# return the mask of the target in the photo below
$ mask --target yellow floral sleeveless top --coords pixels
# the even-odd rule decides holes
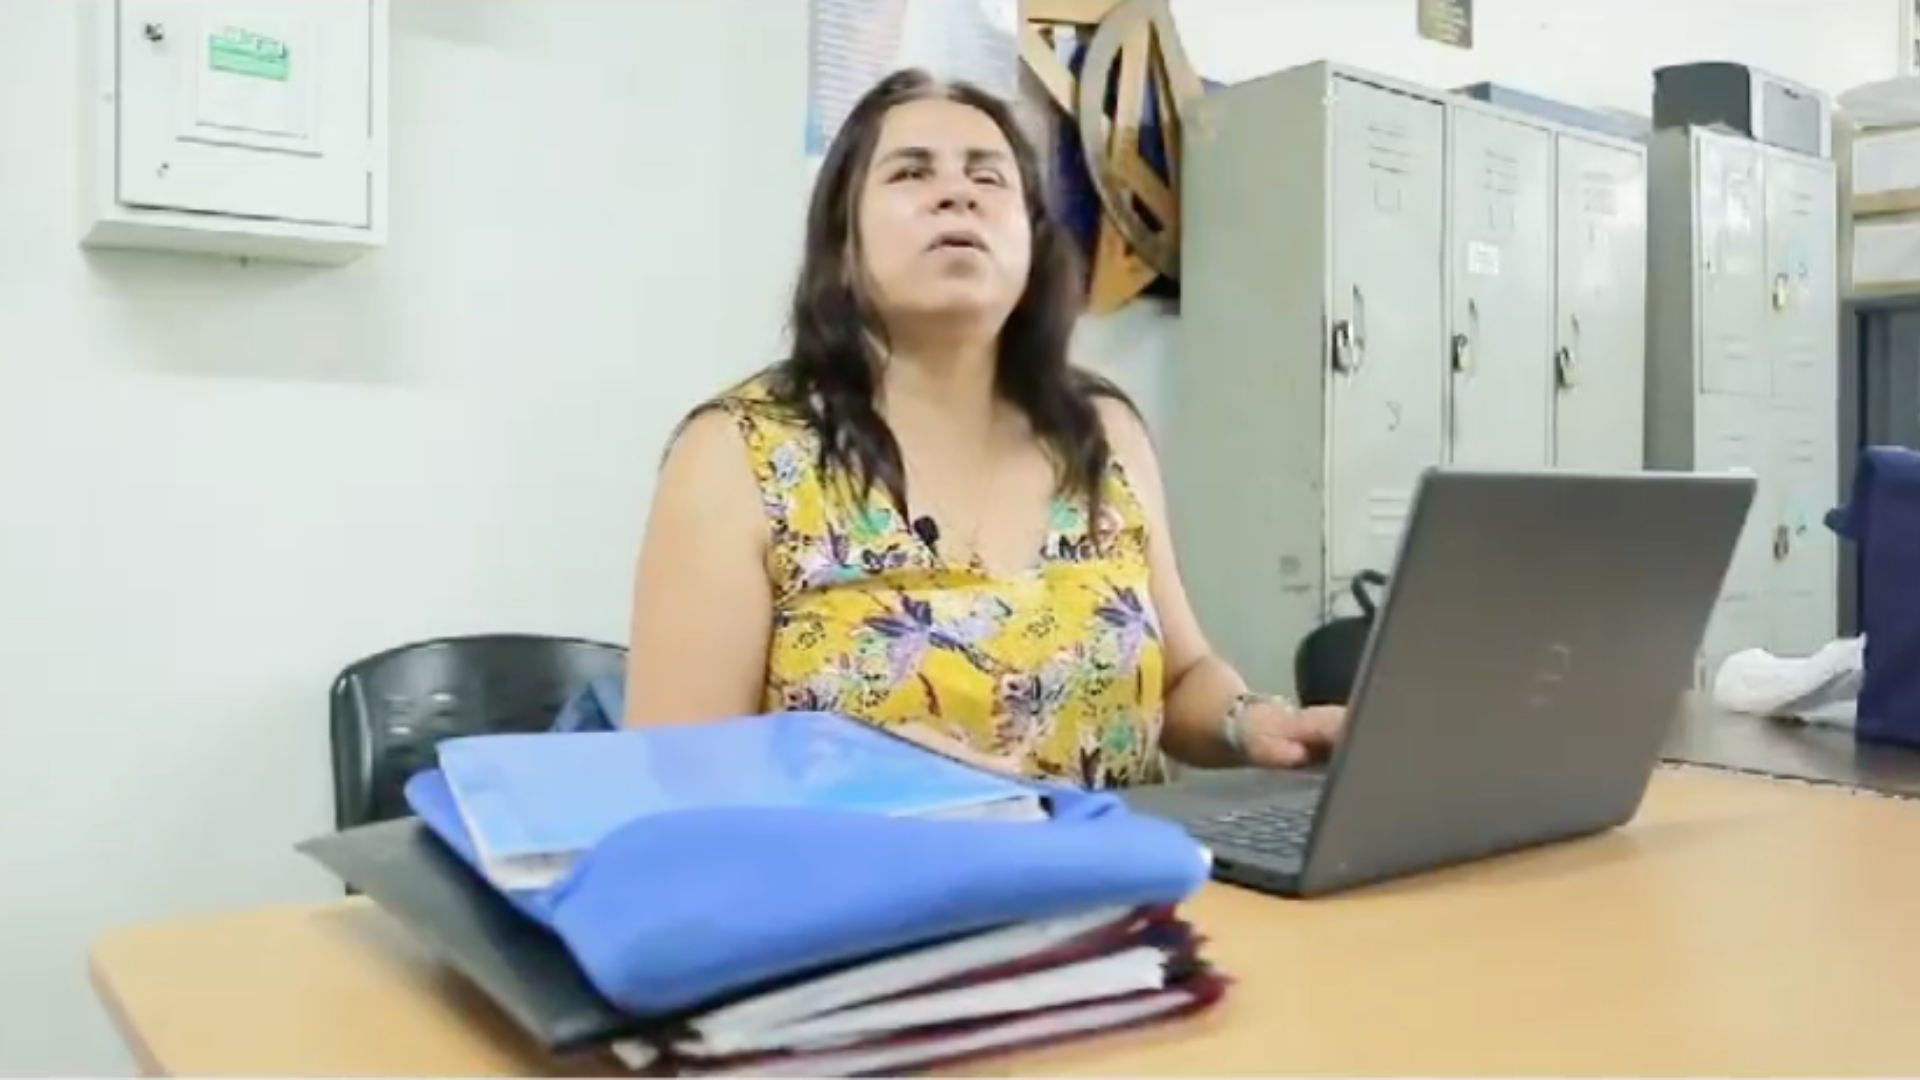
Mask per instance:
[[[917,722],[988,754],[1023,762],[1027,775],[1092,788],[1129,786],[1161,779],[1159,738],[1163,701],[1163,657],[1158,624],[1150,599],[1146,525],[1139,500],[1117,460],[1104,478],[1099,544],[1095,543],[1084,501],[1057,495],[1045,544],[1029,569],[999,577],[976,565],[949,564],[918,539],[880,486],[863,495],[844,477],[821,469],[817,435],[771,402],[763,381],[754,379],[718,399],[745,439],[770,525],[767,570],[773,587],[774,614],[763,709],[831,711],[882,727]]]

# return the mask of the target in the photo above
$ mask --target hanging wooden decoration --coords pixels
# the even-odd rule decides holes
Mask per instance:
[[[1181,45],[1167,0],[1021,0],[1021,59],[1056,105],[1081,149],[1086,180],[1100,209],[1091,240],[1090,308],[1100,314],[1122,308],[1161,279],[1176,281],[1179,274],[1179,171],[1182,119],[1204,89]]]

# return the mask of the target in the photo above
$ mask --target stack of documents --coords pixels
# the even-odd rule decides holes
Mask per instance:
[[[784,713],[720,723],[598,734],[483,737],[443,743],[440,767],[414,776],[407,797],[419,817],[320,838],[302,847],[441,951],[553,1053],[610,1052],[632,1070],[664,1075],[856,1075],[891,1072],[1161,1020],[1210,1005],[1225,989],[1176,909],[1207,877],[1206,853],[1177,826],[1129,813],[1114,796],[1026,785],[979,772],[839,716]]]
[[[886,1073],[1009,1049],[1057,1042],[1189,1013],[1217,999],[1225,984],[1198,957],[1198,937],[1168,909],[1108,910],[1020,924],[858,963],[718,1006],[643,1037],[618,1040],[613,1051],[633,1070],[689,1076],[846,1076]]]

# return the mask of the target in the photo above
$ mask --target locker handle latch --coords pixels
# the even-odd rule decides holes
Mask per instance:
[[[1330,347],[1332,368],[1339,374],[1352,374],[1359,369],[1359,359],[1354,346],[1352,325],[1348,320],[1338,320],[1332,325]]]
[[[1555,375],[1558,386],[1563,390],[1572,390],[1578,381],[1578,375],[1575,351],[1581,341],[1581,320],[1577,314],[1569,317],[1567,329],[1568,335],[1566,342],[1556,352],[1554,358]]]
[[[1781,524],[1776,527],[1773,538],[1772,551],[1773,558],[1777,561],[1784,561],[1790,556],[1792,546],[1791,531],[1787,525]]]
[[[1790,296],[1790,289],[1788,276],[1784,273],[1775,274],[1771,295],[1772,305],[1775,311],[1784,311],[1789,306]]]
[[[1472,342],[1479,336],[1480,320],[1477,301],[1469,299],[1466,306],[1466,328],[1464,332],[1454,334],[1451,340],[1451,366],[1453,373],[1461,375],[1471,374],[1473,369]]]

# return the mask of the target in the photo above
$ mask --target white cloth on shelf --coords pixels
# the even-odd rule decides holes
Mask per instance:
[[[1711,693],[1716,704],[1727,711],[1760,716],[1795,718],[1809,722],[1851,727],[1854,723],[1857,701],[1864,672],[1864,636],[1836,640],[1807,657],[1781,657],[1759,648],[1746,649],[1726,657],[1715,674]]]

